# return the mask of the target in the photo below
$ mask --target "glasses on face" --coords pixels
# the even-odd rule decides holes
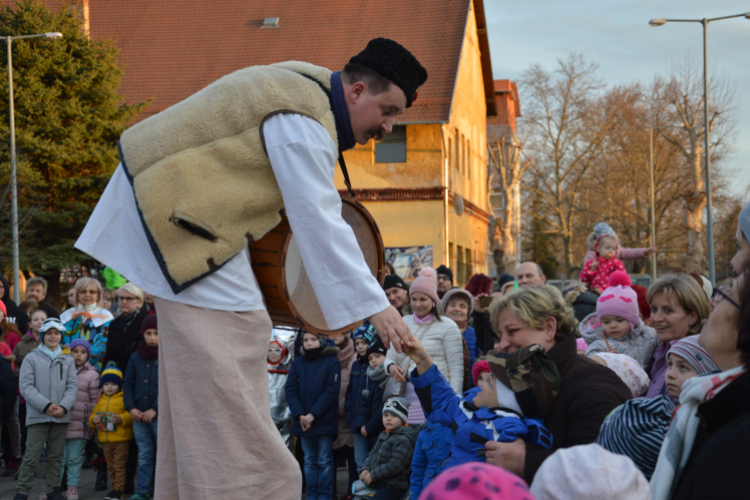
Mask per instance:
[[[727,294],[720,288],[722,287],[718,287],[714,289],[712,295],[712,299],[715,303],[721,300],[726,300],[738,309],[742,308]],[[717,300],[719,295],[722,299]]]
[[[135,297],[130,297],[118,296],[117,299],[119,301],[125,302],[129,302],[137,300],[137,298]]]
[[[98,292],[94,290],[93,291],[89,290],[83,290],[78,293],[81,295],[98,295]]]

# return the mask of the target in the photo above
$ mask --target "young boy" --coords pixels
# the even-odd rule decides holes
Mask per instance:
[[[125,474],[125,468],[128,456],[129,443],[133,438],[133,422],[130,414],[126,411],[123,399],[122,387],[123,383],[122,372],[118,369],[113,367],[103,370],[100,382],[103,394],[89,418],[89,423],[97,429],[98,440],[102,445],[113,488],[105,497],[105,500],[119,500],[124,498]]]
[[[401,397],[393,397],[384,403],[381,420],[385,430],[379,434],[376,444],[365,461],[364,467],[360,474],[360,480],[354,483],[352,492],[356,495],[363,488],[362,483],[370,488],[378,490],[372,498],[376,500],[385,500],[400,499],[404,497],[409,489],[410,467],[418,434],[421,429],[421,425],[413,424],[407,425],[409,401]]]
[[[655,398],[637,398],[629,401],[614,410],[603,423],[596,443],[609,451],[630,457],[649,480],[654,471],[663,442],[673,416],[675,408],[667,394],[675,399],[681,394],[682,386],[687,379],[716,371],[718,367],[705,349],[698,344],[698,335],[684,338],[676,342],[667,353],[668,369],[665,378],[665,386],[667,393]]]
[[[447,468],[470,461],[485,462],[485,443],[489,441],[512,442],[521,437],[528,443],[537,444],[549,450],[552,445],[552,435],[544,426],[542,422],[554,405],[561,383],[561,377],[554,363],[537,343],[509,354],[493,350],[487,357],[488,364],[483,370],[481,365],[476,374],[478,388],[472,389],[460,396],[454,393],[431,359],[420,341],[414,338],[407,343],[408,355],[418,364],[411,374],[411,380],[427,418],[437,421],[454,430],[450,457],[443,466]],[[445,420],[438,418],[438,409],[442,412]]]
[[[141,326],[141,340],[137,351],[130,356],[123,386],[123,402],[133,422],[133,433],[138,449],[137,490],[130,500],[145,500],[153,497],[153,481],[157,440],[158,412],[158,340],[157,317],[154,313],[144,319]]]
[[[307,489],[307,498],[311,500],[329,499],[334,489],[335,471],[333,460],[333,442],[338,433],[338,400],[340,388],[341,364],[337,358],[339,350],[332,342],[308,332],[304,332],[302,342],[301,355],[294,360],[291,366],[285,389],[285,395],[294,419],[293,434],[300,437],[304,456],[304,472]]]
[[[379,435],[384,429],[382,421],[382,415],[384,388],[388,376],[384,363],[387,351],[380,337],[376,336],[372,343],[368,347],[366,353],[369,365],[367,372],[367,384],[362,393],[361,403],[354,424],[354,433],[366,439],[368,453],[375,446]]]
[[[83,339],[76,339],[69,346],[76,370],[78,385],[76,400],[72,410],[71,421],[67,429],[65,449],[63,460],[63,465],[67,470],[67,489],[66,496],[67,500],[78,500],[78,488],[84,456],[83,454],[90,428],[87,419],[99,396],[99,375],[95,368],[89,363],[91,348],[89,342]]]
[[[352,336],[357,357],[356,361],[352,365],[349,382],[345,399],[345,422],[352,430],[354,437],[354,451],[357,470],[361,469],[369,451],[366,437],[359,432],[355,425],[356,418],[363,399],[363,391],[368,387],[368,379],[366,371],[368,366],[367,353],[368,346],[377,335],[370,323],[366,322],[355,331]]]
[[[58,318],[50,318],[45,321],[40,329],[41,344],[26,357],[21,368],[19,386],[21,394],[27,402],[26,426],[28,434],[24,459],[20,469],[14,500],[26,500],[32,487],[39,458],[46,445],[47,454],[45,479],[47,500],[64,500],[59,491],[61,464],[66,442],[66,434],[77,392],[78,384],[73,357],[63,356],[60,344],[65,328]]]

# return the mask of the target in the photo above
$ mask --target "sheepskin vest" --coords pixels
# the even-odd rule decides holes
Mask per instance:
[[[329,99],[331,70],[307,63],[292,61],[265,66],[255,66],[239,70],[222,78],[186,99],[126,130],[120,139],[119,148],[122,165],[133,187],[140,216],[153,252],[173,291],[178,293],[220,267],[250,243],[258,240],[279,223],[284,206],[282,196],[265,150],[262,128],[264,120],[275,114],[288,112],[306,115],[318,121],[338,144],[335,122]]]

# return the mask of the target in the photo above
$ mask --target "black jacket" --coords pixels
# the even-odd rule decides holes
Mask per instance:
[[[137,352],[141,337],[140,331],[142,323],[149,313],[143,306],[133,319],[122,315],[116,318],[110,323],[105,354],[102,363],[105,368],[109,361],[114,361],[124,375],[127,371],[127,367],[133,353]]]
[[[476,339],[476,344],[482,353],[486,353],[493,349],[496,341],[497,337],[492,329],[489,316],[489,313],[485,313],[474,311],[472,314],[472,325],[475,331]]]
[[[561,388],[550,414],[545,418],[544,423],[553,436],[553,446],[549,450],[539,445],[527,444],[524,479],[530,484],[542,462],[558,449],[595,442],[605,417],[615,408],[632,398],[632,392],[614,371],[583,356],[577,354],[575,336],[569,336],[558,342],[548,353],[557,367],[562,379]]]
[[[750,495],[746,481],[746,475],[750,470],[750,399],[750,372],[746,372],[732,382],[712,399],[698,407],[697,416],[700,420],[696,438],[685,468],[679,478],[671,498],[675,500],[724,499],[747,499]]]
[[[10,363],[0,356],[0,423],[10,420],[17,397],[17,387],[15,377]]]
[[[60,314],[59,310],[50,304],[45,301],[38,302],[38,308],[46,312],[48,318],[60,318]]]
[[[19,307],[16,304],[10,297],[10,288],[7,279],[2,275],[0,275],[0,279],[5,287],[5,291],[1,299],[6,307],[7,312],[6,316],[9,322],[15,324],[22,335],[28,331],[29,321],[28,315]]]

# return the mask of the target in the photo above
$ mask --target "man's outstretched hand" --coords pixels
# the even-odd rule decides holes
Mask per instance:
[[[402,345],[413,338],[410,330],[395,307],[391,306],[369,318],[370,323],[380,336],[386,348],[390,348],[391,341],[393,346],[397,353],[402,353]]]

